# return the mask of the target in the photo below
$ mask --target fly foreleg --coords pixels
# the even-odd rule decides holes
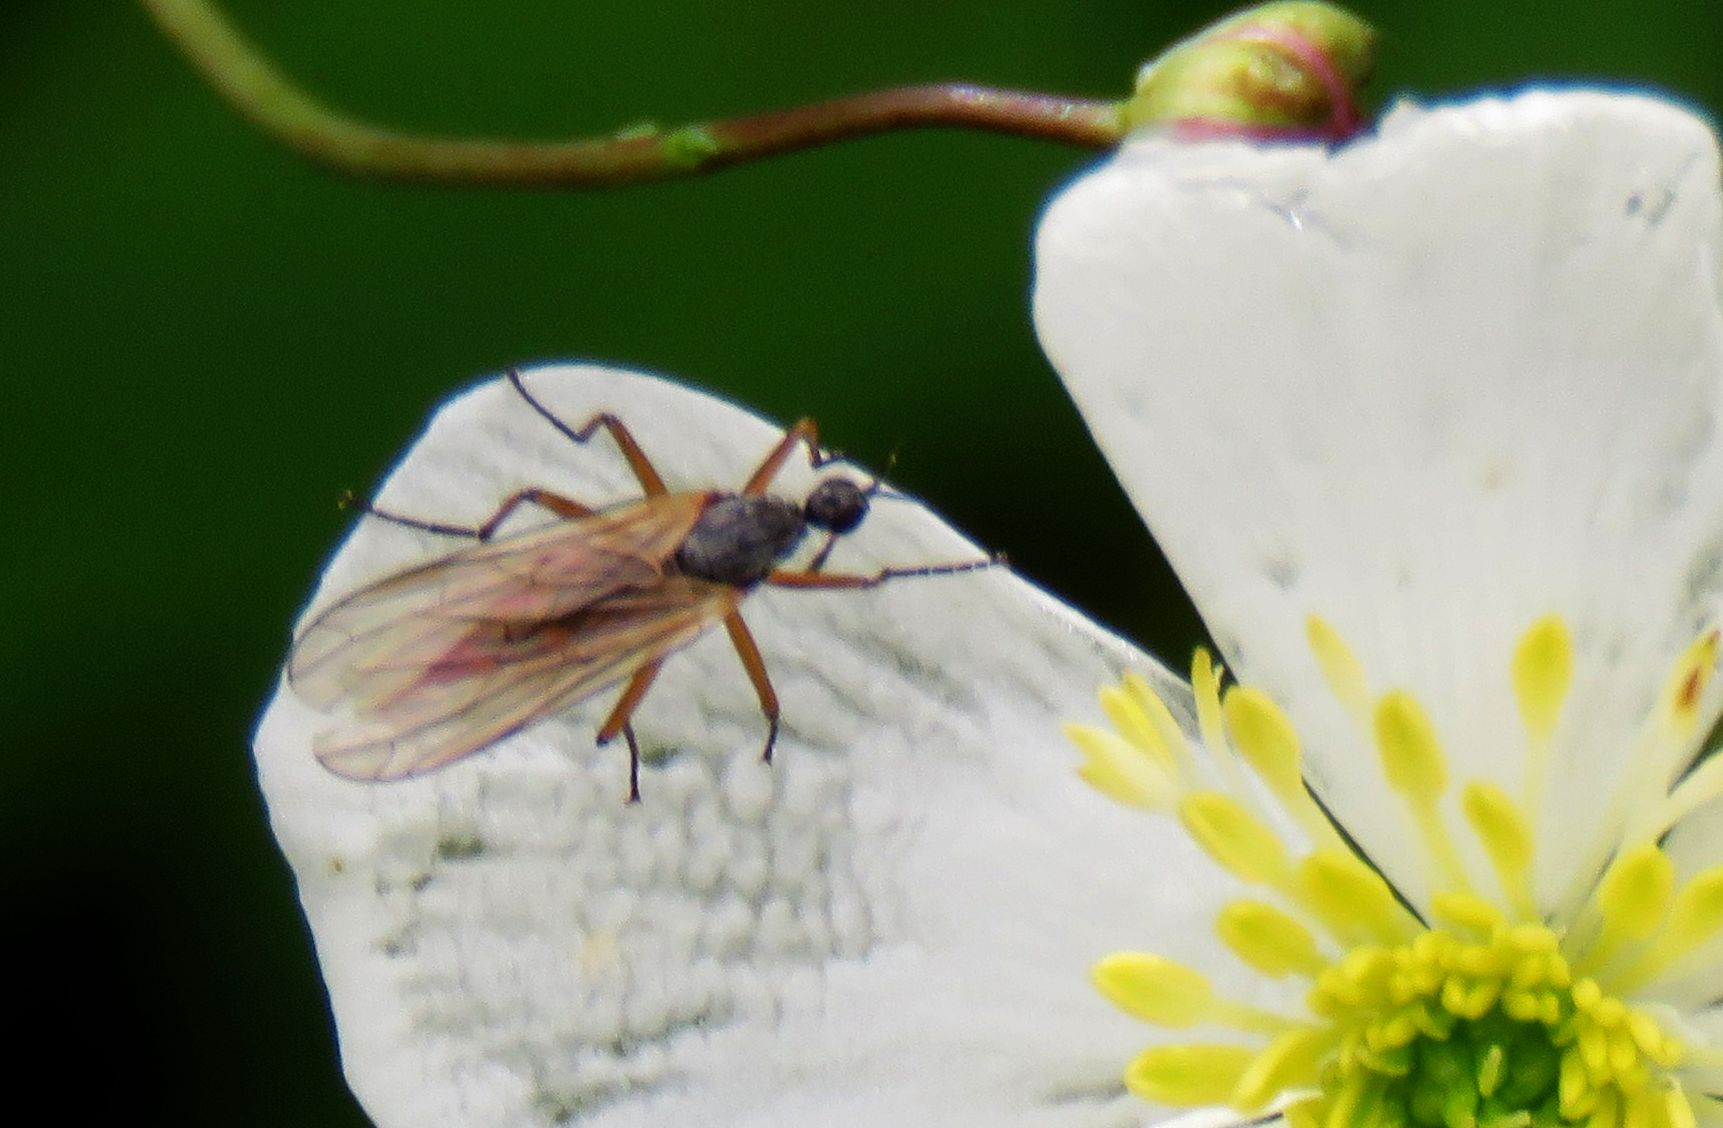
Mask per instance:
[[[779,569],[770,573],[764,581],[771,586],[809,590],[849,590],[873,588],[891,580],[914,577],[949,575],[977,571],[1006,564],[1003,554],[996,554],[979,560],[911,567],[889,567],[872,574],[829,573],[811,568],[806,570]]]

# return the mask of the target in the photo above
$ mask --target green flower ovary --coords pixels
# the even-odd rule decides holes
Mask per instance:
[[[1363,1126],[1417,1125],[1432,1128],[1500,1128],[1583,1123],[1602,1110],[1608,1123],[1663,1070],[1678,1064],[1681,1048],[1648,1017],[1607,996],[1589,979],[1575,980],[1554,932],[1540,925],[1496,923],[1485,939],[1468,939],[1447,930],[1427,931],[1400,947],[1361,946],[1321,973],[1308,1001],[1312,1013],[1332,1023],[1340,1035],[1338,1050],[1324,1070],[1318,1124],[1344,1105],[1348,1123]]]

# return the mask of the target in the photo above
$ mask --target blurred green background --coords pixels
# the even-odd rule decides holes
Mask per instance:
[[[1033,578],[1177,662],[1200,636],[1197,621],[1095,454],[1036,347],[1027,321],[1028,241],[1040,202],[1090,156],[1025,141],[951,133],[898,135],[679,184],[587,195],[383,187],[334,179],[269,146],[218,104],[130,2],[13,1],[0,21],[0,499],[5,595],[0,604],[0,876],[15,992],[7,1023],[79,1082],[63,1100],[75,1123],[106,1115],[187,1125],[364,1125],[340,1080],[324,1001],[288,876],[269,839],[246,753],[250,726],[273,683],[299,603],[346,523],[332,503],[340,489],[373,484],[438,400],[483,374],[536,358],[597,358],[673,373],[784,418],[815,414],[831,443],[875,462],[898,449],[897,479]],[[229,11],[296,77],[338,105],[402,127],[547,135],[736,113],[888,84],[942,78],[1116,97],[1142,58],[1227,10],[1224,4],[1170,2],[679,0],[230,0]],[[1723,106],[1723,4],[1400,2],[1362,5],[1385,34],[1376,92],[1441,94],[1540,76],[1651,84],[1714,111]]]

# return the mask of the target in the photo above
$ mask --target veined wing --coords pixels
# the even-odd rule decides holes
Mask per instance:
[[[366,700],[351,724],[323,735],[313,745],[319,760],[334,773],[355,779],[388,780],[424,773],[482,749],[548,715],[619,682],[650,661],[687,644],[734,608],[742,593],[733,587],[672,575],[645,586],[611,593],[564,618],[529,624],[492,619],[463,620],[461,637],[432,663],[405,664],[398,674],[399,688],[388,696]]]
[[[339,600],[316,617],[297,638],[288,662],[287,679],[301,698],[321,710],[346,704],[361,716],[377,712],[441,668],[459,665],[459,657],[485,624],[507,623],[515,630],[568,617],[617,592],[654,587],[663,578],[663,562],[675,552],[704,507],[706,495],[695,493],[654,498],[465,548],[383,578]]]

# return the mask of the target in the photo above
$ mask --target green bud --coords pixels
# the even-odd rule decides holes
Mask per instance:
[[[1375,33],[1367,23],[1341,8],[1311,0],[1280,0],[1240,12],[1179,43],[1140,70],[1134,96],[1123,108],[1127,129],[1171,125],[1196,136],[1313,137],[1344,138],[1358,129],[1357,89],[1367,80],[1374,64]]]

